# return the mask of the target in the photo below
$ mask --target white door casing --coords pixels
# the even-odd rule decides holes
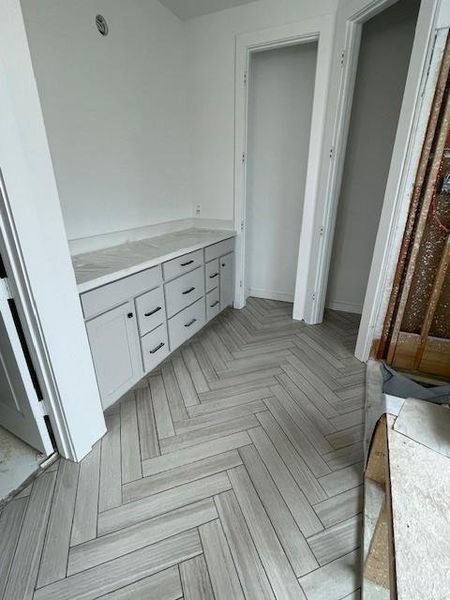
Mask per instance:
[[[306,271],[305,266],[311,245],[313,209],[316,203],[319,185],[320,160],[325,130],[325,119],[332,58],[332,38],[334,26],[334,15],[325,15],[316,19],[310,19],[284,26],[266,29],[237,36],[236,40],[235,125],[235,170],[234,224],[237,232],[235,259],[236,288],[234,305],[237,309],[245,306],[246,272],[246,194],[248,99],[248,85],[251,53],[299,44],[314,42],[318,42],[316,72],[307,169],[305,188],[305,201],[304,210],[297,215],[302,224],[301,231],[294,306],[294,318],[302,318],[303,291],[306,287]]]
[[[432,99],[432,92],[437,75],[436,69],[429,69],[431,57],[439,66],[439,55],[443,50],[443,28],[448,27],[449,1],[423,0],[419,14],[385,195],[366,294],[355,355],[364,362],[369,357],[373,340],[381,329],[408,210],[409,202]],[[348,0],[341,4],[338,12],[334,40],[332,77],[330,88],[318,202],[313,208],[314,215],[309,259],[305,267],[306,272],[298,313],[294,316],[310,324],[321,323],[323,315],[339,193],[343,169],[357,68],[362,26],[364,22],[394,3],[397,0]],[[440,30],[442,34],[436,38],[437,48],[433,55],[435,37]]]

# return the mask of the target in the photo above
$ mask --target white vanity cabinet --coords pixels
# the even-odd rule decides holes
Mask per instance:
[[[223,310],[227,307],[232,305],[234,297],[234,253],[230,253],[219,258],[220,287],[220,310]]]
[[[136,320],[132,301],[129,301],[87,321],[86,326],[99,389],[104,408],[112,404],[131,387],[143,375],[143,371]]]
[[[234,292],[233,258],[234,254],[234,238],[227,238],[217,243],[177,256],[159,264],[86,291],[81,294],[81,301],[99,389],[104,408],[111,405],[130,389],[144,376],[160,364],[167,356],[201,329],[205,324],[233,302]]]

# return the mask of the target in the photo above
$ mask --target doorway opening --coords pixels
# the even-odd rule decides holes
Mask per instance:
[[[248,107],[246,218],[246,282],[245,299],[249,296],[290,302],[294,301],[298,262],[298,254],[308,160],[318,48],[317,41],[252,53],[250,60]]]
[[[365,297],[384,198],[414,38],[420,4],[420,0],[399,0],[395,4],[379,13],[363,24],[344,165],[338,205],[325,305],[326,309],[361,315]]]

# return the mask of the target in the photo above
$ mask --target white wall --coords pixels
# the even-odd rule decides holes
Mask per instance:
[[[336,0],[261,0],[242,6],[187,21],[189,64],[189,100],[191,104],[192,126],[191,134],[192,162],[192,187],[195,195],[194,202],[201,205],[202,216],[206,218],[233,219],[234,171],[234,137],[235,39],[237,34],[283,25],[326,14],[335,13],[337,6]]]
[[[347,148],[337,219],[327,294],[327,307],[361,313],[367,284],[383,201],[412,46],[419,4],[413,0],[402,0],[364,24]]]
[[[247,195],[247,281],[250,295],[288,301],[293,301],[295,288],[298,252],[309,145],[317,52],[317,43],[309,43],[285,48],[255,53],[251,59],[249,88],[248,143]]]
[[[70,0],[56,2],[52,0],[22,0],[23,9],[66,228],[69,239],[105,233],[192,216],[192,202],[188,180],[188,129],[185,25],[156,0],[105,0]],[[93,22],[97,13],[103,14],[108,22],[110,30],[108,37],[101,37]]]

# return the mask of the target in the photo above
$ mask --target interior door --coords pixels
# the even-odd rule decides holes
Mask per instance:
[[[54,450],[48,432],[38,397],[30,373],[11,308],[11,300],[9,296],[6,279],[0,279],[0,425],[14,434],[19,438],[46,455],[51,454]]]

